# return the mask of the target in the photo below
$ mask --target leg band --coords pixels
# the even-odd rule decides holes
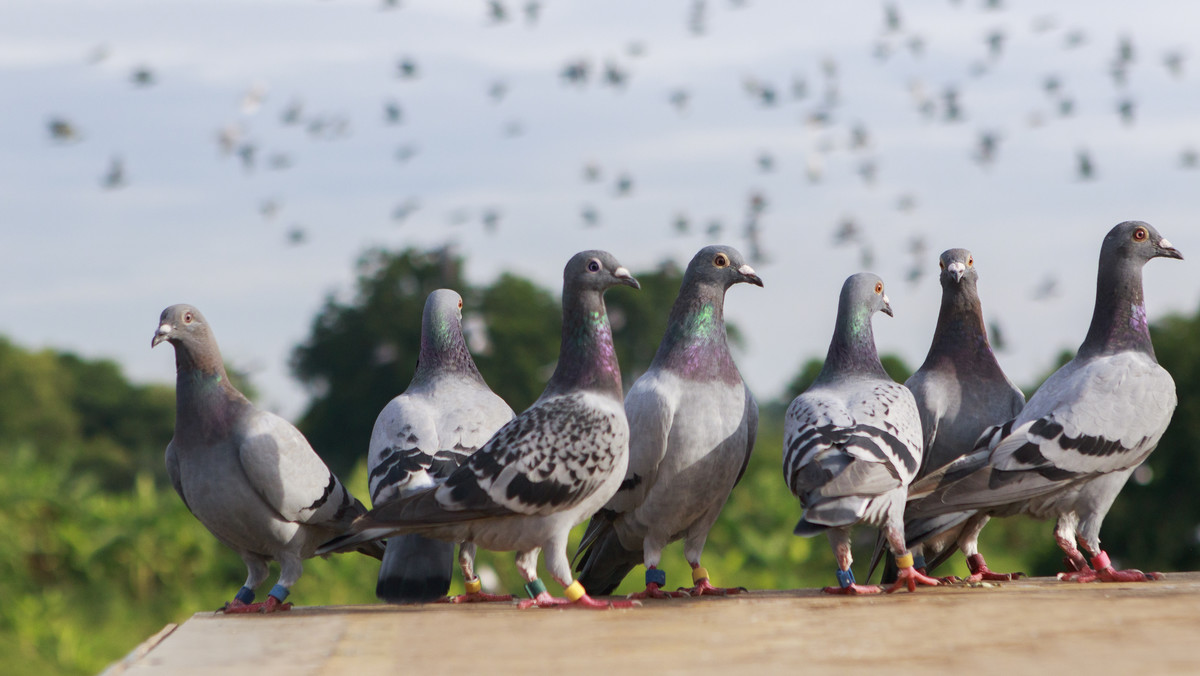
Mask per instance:
[[[694,584],[698,584],[701,580],[709,578],[709,574],[707,570],[703,567],[697,566],[692,571],[692,579]]]
[[[1111,562],[1109,557],[1105,551],[1102,550],[1092,558],[1092,564],[1094,569],[1099,570],[1111,567]]]
[[[914,563],[914,558],[911,552],[906,552],[904,555],[896,557],[896,564],[899,569],[905,569],[913,567]]]
[[[647,568],[645,571],[645,581],[647,585],[652,584],[656,584],[660,588],[665,587],[666,581],[666,574],[664,570],[655,568]]]
[[[572,602],[575,602],[587,594],[582,584],[577,580],[564,589],[565,596]]]
[[[476,577],[474,579],[465,581],[465,591],[469,594],[477,594],[481,592],[482,588],[482,584],[480,578]]]
[[[234,599],[248,605],[254,602],[255,594],[253,590],[246,586],[242,586],[235,596]]]
[[[848,569],[843,571],[839,569],[836,573],[839,586],[844,589],[855,584],[855,579],[851,570]]]
[[[524,585],[526,592],[531,599],[536,599],[538,595],[547,591],[546,587],[539,577]]]
[[[289,589],[278,584],[275,584],[268,594],[281,602],[285,601],[289,594]]]

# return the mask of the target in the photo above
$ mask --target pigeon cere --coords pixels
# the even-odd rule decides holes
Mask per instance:
[[[0,142],[4,289],[0,300],[0,528],[0,672],[16,674],[283,673],[298,665],[323,673],[418,671],[717,671],[811,667],[815,673],[1086,668],[1196,674],[1200,661],[1186,652],[1200,618],[1200,328],[1197,207],[1200,89],[1196,86],[1200,6],[1176,0],[1149,3],[983,0],[790,3],[785,0],[332,0],[146,3],[18,2],[0,12],[0,82],[9,93]]]

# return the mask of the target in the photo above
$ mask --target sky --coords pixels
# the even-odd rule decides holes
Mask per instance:
[[[878,348],[920,365],[938,312],[937,254],[963,246],[974,252],[986,320],[1004,333],[1000,362],[1018,385],[1033,382],[1085,335],[1094,299],[1098,246],[1110,227],[1129,218],[1150,222],[1188,257],[1184,262],[1152,260],[1144,274],[1149,315],[1194,313],[1200,299],[1197,153],[1200,149],[1200,5],[1187,2],[1061,2],[958,0],[820,3],[785,0],[543,0],[531,19],[525,0],[401,0],[395,5],[369,0],[6,0],[0,20],[0,333],[23,345],[116,360],[138,382],[173,382],[173,354],[149,345],[162,308],[181,301],[199,306],[213,326],[227,362],[249,372],[267,407],[296,419],[308,398],[287,364],[327,297],[352,298],[356,260],[366,249],[451,246],[466,259],[466,277],[481,285],[510,270],[558,292],[564,262],[580,249],[603,248],[635,272],[687,260],[705,244],[725,243],[751,255],[766,287],[735,286],[727,295],[726,314],[747,339],[735,359],[760,401],[777,397],[806,359],[824,356],[843,279],[864,268],[882,275],[896,316],[875,319]],[[753,234],[746,228],[755,194],[762,199]],[[582,62],[587,76],[574,82],[564,73]],[[1091,176],[1080,174],[1080,154],[1091,159]]]

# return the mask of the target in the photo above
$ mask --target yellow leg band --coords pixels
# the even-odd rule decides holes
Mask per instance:
[[[709,574],[706,568],[702,567],[695,567],[692,572],[692,579],[694,584],[698,584],[700,580],[704,579],[709,578]]]
[[[914,564],[914,558],[911,552],[908,552],[901,556],[896,557],[896,564],[899,569],[904,569],[911,568]]]
[[[482,588],[482,584],[480,579],[477,577],[472,580],[465,580],[465,591],[469,594],[476,594],[481,592]]]
[[[586,595],[585,587],[577,580],[564,589],[565,596],[572,602],[575,602]]]

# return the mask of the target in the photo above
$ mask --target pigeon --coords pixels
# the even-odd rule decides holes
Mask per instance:
[[[935,485],[908,504],[908,527],[910,545],[969,518],[976,510],[995,517],[1024,513],[1038,519],[1056,518],[1055,536],[1069,570],[1058,577],[1065,580],[1142,581],[1159,578],[1159,574],[1114,569],[1098,538],[1102,521],[1127,479],[1154,449],[1168,425],[1178,400],[1170,374],[1157,363],[1150,337],[1143,296],[1142,271],[1146,261],[1159,257],[1182,259],[1182,255],[1148,223],[1128,220],[1113,227],[1104,238],[1100,253],[1096,300],[1090,328],[1075,357],[1049,377],[1014,419],[984,432],[974,452],[927,477]],[[1091,559],[1090,564],[1075,544],[1076,539]]]
[[[177,372],[175,432],[164,453],[168,476],[187,508],[223,543],[241,556],[249,572],[245,584],[222,610],[227,613],[272,612],[291,609],[285,601],[302,572],[302,559],[310,558],[321,543],[348,531],[354,518],[367,511],[342,485],[295,427],[275,414],[258,409],[230,383],[212,329],[199,310],[189,305],[172,305],[162,312],[151,346],[170,341],[175,350]],[[254,603],[255,589],[266,579],[270,560],[279,562],[281,573],[265,602]],[[356,550],[382,559],[384,548],[377,543],[365,543]]]
[[[515,415],[511,408],[487,387],[468,350],[461,328],[462,298],[456,291],[441,288],[428,295],[423,314],[420,352],[414,377],[406,390],[388,403],[379,414],[372,431],[368,460],[369,482],[373,506],[378,507],[396,497],[424,490],[441,482]],[[403,535],[390,539],[387,545],[375,593],[382,600],[398,603],[430,601],[445,597],[450,585],[454,551],[453,543],[431,540],[419,535]],[[459,558],[467,593],[452,600],[456,602],[509,600],[513,597],[482,594],[480,580],[474,574],[475,545],[463,544]]]
[[[466,543],[497,551],[517,551],[516,562],[530,598],[518,606],[632,607],[633,601],[606,603],[593,600],[579,582],[573,580],[566,549],[570,529],[586,520],[610,500],[623,480],[628,462],[629,429],[622,403],[621,378],[603,295],[607,288],[618,285],[641,287],[634,277],[608,252],[592,250],[573,255],[564,269],[562,342],[559,361],[545,389],[533,405],[504,426],[439,486],[391,501],[355,520],[352,535],[335,538],[317,550],[322,553],[343,550],[371,540],[413,532],[445,541]],[[552,597],[537,575],[538,553],[545,550],[548,572],[565,588],[567,599]]]
[[[837,557],[839,586],[825,588],[825,593],[848,594],[880,593],[880,587],[856,584],[851,569],[850,526],[862,523],[882,528],[899,568],[898,579],[889,592],[906,585],[913,592],[917,584],[938,585],[938,581],[917,571],[905,544],[903,515],[908,486],[920,467],[923,447],[920,417],[911,391],[888,377],[877,355],[870,319],[878,310],[893,315],[881,278],[869,272],[851,275],[842,287],[834,332],[823,368],[811,386],[792,401],[785,415],[783,470],[788,487],[799,499],[805,510],[793,533],[806,537],[825,532]]]
[[[915,481],[969,453],[984,430],[1013,419],[1025,404],[1024,394],[1004,373],[996,359],[988,339],[977,289],[978,275],[971,252],[960,247],[944,251],[939,258],[942,293],[941,306],[931,345],[924,363],[905,383],[914,396],[921,419],[924,451],[922,464]],[[929,572],[953,553],[956,541],[966,557],[971,576],[968,581],[1006,581],[1019,577],[1021,573],[1003,574],[991,572],[978,549],[978,534],[988,520],[986,513],[967,521],[967,528],[950,531],[936,544],[927,541],[923,552],[919,545],[913,548],[918,570],[926,568],[922,554],[934,553]],[[882,581],[889,582],[892,576],[886,568]]]
[[[631,433],[629,467],[615,496],[592,518],[577,553],[581,584],[599,594],[610,595],[634,566],[644,562],[646,586],[635,598],[665,598],[675,595],[725,594],[741,590],[714,588],[700,559],[706,538],[733,488],[746,469],[757,432],[758,412],[756,403],[734,363],[728,347],[723,317],[724,296],[731,285],[744,282],[762,287],[762,280],[737,250],[727,245],[701,248],[688,265],[662,341],[648,370],[635,382],[624,402]],[[693,573],[693,588],[681,593],[664,592],[666,573],[658,568],[663,547],[678,539],[685,539],[685,555]]]

